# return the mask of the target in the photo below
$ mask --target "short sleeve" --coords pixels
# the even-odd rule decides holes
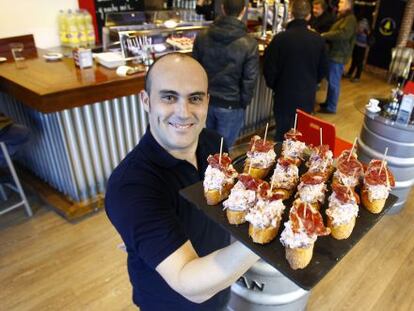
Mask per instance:
[[[118,185],[112,185],[109,183],[105,201],[106,209],[108,215],[111,221],[121,236],[127,248],[128,253],[133,256],[137,255],[148,265],[154,269],[165,259],[185,243],[188,239],[181,226],[179,220],[174,211],[171,197],[165,187],[150,178],[142,178],[141,176],[140,180],[146,180],[146,183],[140,182],[134,182],[130,183],[122,182]]]

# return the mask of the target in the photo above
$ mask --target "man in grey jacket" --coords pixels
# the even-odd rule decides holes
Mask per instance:
[[[245,108],[249,105],[252,98],[259,70],[259,60],[258,49],[256,40],[248,36],[246,26],[242,21],[246,8],[244,0],[223,0],[222,8],[224,15],[216,19],[210,28],[204,33],[200,33],[196,38],[193,49],[193,57],[201,63],[208,74],[210,102],[206,124],[207,128],[215,130],[223,136],[228,147],[232,146],[238,136],[244,122]]]

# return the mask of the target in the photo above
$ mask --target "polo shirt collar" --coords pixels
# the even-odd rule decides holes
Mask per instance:
[[[151,161],[158,165],[166,168],[170,168],[180,163],[182,160],[177,159],[167,152],[156,140],[152,134],[149,125],[144,135],[141,140],[140,145],[142,146],[142,150],[146,157]]]

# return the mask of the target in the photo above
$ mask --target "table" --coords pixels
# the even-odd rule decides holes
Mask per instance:
[[[365,109],[366,102],[355,103],[355,108],[359,111],[364,114],[364,120],[359,137],[358,144],[358,153],[360,160],[367,163],[373,158],[382,159],[386,147],[388,147],[388,151],[386,159],[390,168],[394,175],[396,180],[396,187],[390,192],[399,198],[398,202],[389,210],[389,214],[399,213],[404,206],[414,182],[414,126],[401,124],[384,117],[379,113],[371,113]],[[388,101],[385,99],[380,99],[380,108]]]

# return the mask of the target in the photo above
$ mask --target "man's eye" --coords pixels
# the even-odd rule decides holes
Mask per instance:
[[[203,101],[203,97],[201,96],[197,96],[199,95],[190,97],[190,102],[196,104],[202,103]]]
[[[171,95],[166,95],[162,97],[162,100],[165,102],[172,103],[176,101],[176,100],[175,96]]]

